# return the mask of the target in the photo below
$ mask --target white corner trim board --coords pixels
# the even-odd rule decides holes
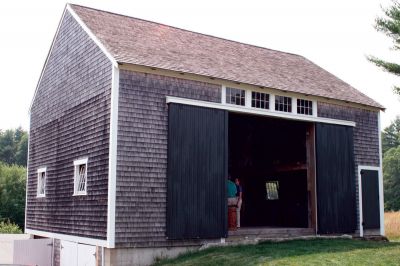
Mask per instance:
[[[69,12],[82,28],[89,36],[93,41],[102,51],[112,63],[114,67],[115,66],[118,66],[117,62],[113,56],[111,54],[100,41],[86,25],[81,19],[75,12],[71,7],[70,4],[67,4],[66,6],[66,10],[70,11]]]
[[[383,176],[382,156],[382,141],[380,131],[381,133],[381,121],[380,117],[381,111],[379,111],[378,114],[378,129],[379,149],[379,164],[380,168],[379,171],[379,193],[380,199],[379,197],[380,203],[380,226],[381,224],[380,232],[383,237],[385,235],[384,218],[384,195]]]
[[[107,241],[98,239],[82,237],[70,235],[62,234],[55,233],[37,230],[31,229],[27,229],[26,227],[25,232],[25,233],[39,236],[58,239],[68,241],[85,244],[98,246],[107,247]]]
[[[359,231],[360,237],[363,237],[364,233],[363,226],[362,227],[363,215],[362,194],[361,170],[369,170],[378,171],[378,178],[379,192],[380,224],[380,233],[383,237],[384,235],[384,222],[383,189],[383,183],[382,168],[377,166],[372,166],[358,165],[357,172],[359,193],[358,197],[359,219]]]
[[[118,67],[113,66],[112,73],[111,103],[110,124],[109,154],[109,163],[108,174],[109,178],[108,187],[108,199],[107,222],[107,247],[112,248],[115,246],[115,216],[116,194],[117,152],[117,145],[118,123],[118,111],[119,89],[119,71]]]
[[[176,97],[168,96],[167,95],[166,100],[167,103],[176,103],[210,108],[227,110],[232,112],[245,113],[265,116],[274,117],[285,119],[303,121],[314,122],[318,122],[332,124],[342,125],[355,127],[356,123],[352,121],[339,120],[312,116],[297,115],[297,114],[278,112],[274,112],[269,110],[257,109],[245,106],[232,105],[213,102],[209,102]]]

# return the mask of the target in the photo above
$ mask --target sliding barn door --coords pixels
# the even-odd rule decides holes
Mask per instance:
[[[355,231],[356,227],[356,205],[355,190],[356,178],[354,161],[353,142],[353,128],[347,126],[333,125],[318,123],[316,125],[316,152],[317,174],[317,201],[318,233],[324,234],[337,233],[351,233]]]
[[[227,166],[227,111],[171,103],[169,107],[168,157],[167,186],[167,237],[171,239],[214,238],[227,237],[227,211],[226,188]]]

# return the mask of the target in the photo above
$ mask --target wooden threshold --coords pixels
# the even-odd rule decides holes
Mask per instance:
[[[233,231],[228,231],[228,237],[248,237],[273,238],[291,237],[302,236],[310,236],[315,235],[315,230],[312,228],[299,228],[277,227],[243,227]]]

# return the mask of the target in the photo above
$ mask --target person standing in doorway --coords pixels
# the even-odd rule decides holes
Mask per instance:
[[[243,190],[241,184],[240,186],[240,182],[239,178],[235,178],[236,191],[237,203],[237,228],[240,228],[240,214],[242,203]]]
[[[230,176],[229,175],[227,182],[228,201],[228,206],[237,206],[237,196],[236,198],[237,193],[237,189],[236,184],[232,181]]]

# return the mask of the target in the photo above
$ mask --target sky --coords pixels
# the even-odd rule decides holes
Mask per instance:
[[[173,26],[237,41],[301,55],[306,57],[375,100],[387,108],[381,115],[382,128],[388,126],[400,112],[400,98],[391,91],[394,84],[400,86],[400,79],[382,71],[366,60],[366,55],[374,55],[391,61],[400,62],[400,51],[391,51],[392,41],[381,33],[376,32],[373,26],[375,18],[383,15],[381,7],[387,7],[392,3],[388,0],[375,1],[349,0],[324,1],[316,0],[273,0],[267,1],[203,0],[199,1],[157,0],[138,1],[134,0],[72,0],[73,3],[158,22]],[[29,109],[34,92],[65,5],[68,1],[58,0],[21,1],[2,1],[0,9],[0,129],[21,127],[29,129]]]

